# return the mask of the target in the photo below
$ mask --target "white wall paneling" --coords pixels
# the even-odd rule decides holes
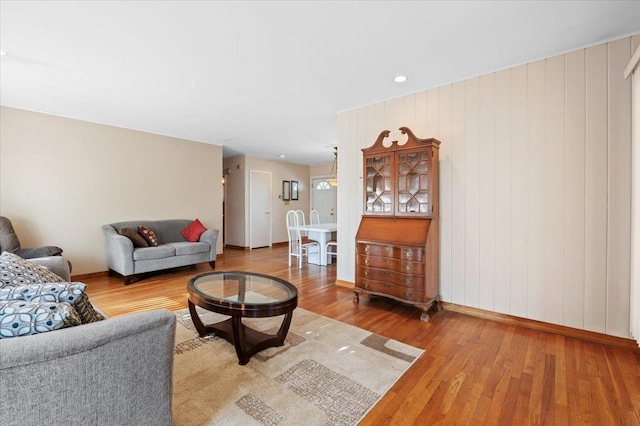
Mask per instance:
[[[392,138],[405,142],[396,128],[408,125],[420,138],[433,137],[440,139],[441,295],[444,301],[625,337],[629,337],[631,145],[630,85],[621,76],[639,37],[619,40],[383,102],[339,114],[338,143],[341,157],[358,166],[338,172],[350,185],[339,185],[338,216],[350,219],[340,230],[352,242],[362,213],[361,148],[371,145],[381,130],[393,130]],[[341,254],[338,264],[338,280],[353,282],[355,254],[351,243]]]
[[[625,78],[631,78],[632,90],[632,202],[631,273],[630,318],[630,331],[631,335],[640,345],[640,74],[638,67],[640,60],[640,49],[633,39],[632,48],[634,51],[632,58],[625,69]],[[639,36],[637,41],[640,41]]]
[[[546,116],[545,112],[546,100],[546,60],[541,60],[528,65],[527,109],[528,113],[528,140],[527,149],[528,163],[528,204],[530,212],[528,220],[527,281],[527,306],[528,318],[544,321],[546,285],[545,273],[546,235],[546,203],[545,179],[541,179],[540,173],[546,169],[546,161],[549,156],[556,155],[550,152],[546,144]]]
[[[545,143],[544,147],[548,155],[545,160],[545,169],[541,171],[541,178],[545,180],[545,188],[546,200],[544,213],[546,222],[545,283],[545,301],[544,320],[550,322],[558,324],[563,324],[564,288],[565,284],[563,262],[564,264],[564,245],[565,241],[564,216],[565,207],[564,190],[564,160],[565,156],[564,113],[565,98],[564,93],[564,55],[547,59],[546,62]]]
[[[563,264],[564,268],[564,287],[563,310],[564,314],[563,323],[576,328],[583,328],[584,321],[585,247],[585,168],[586,160],[585,131],[586,127],[585,118],[586,114],[585,71],[585,50],[580,50],[575,52],[565,55],[565,118],[564,197],[565,203],[564,220],[565,239]]]
[[[606,315],[607,250],[607,205],[608,167],[607,130],[608,126],[607,105],[607,46],[603,44],[586,49],[586,145],[585,184],[586,188],[585,211],[585,246],[584,329],[605,333]]]
[[[631,90],[630,81],[623,78],[624,69],[631,57],[631,41],[628,37],[607,44],[608,52],[608,168],[609,184],[608,188],[607,263],[607,300],[606,333],[611,334],[628,336],[629,332],[630,255],[631,164]]]
[[[494,220],[495,228],[495,261],[494,308],[498,313],[510,313],[511,276],[511,243],[510,239],[511,205],[510,201],[511,187],[511,116],[510,112],[511,84],[511,70],[495,73],[496,122],[495,157],[495,216]]]
[[[480,184],[480,142],[482,138],[480,131],[480,79],[475,79],[465,81],[465,142],[464,147],[465,163],[464,168],[466,172],[464,193],[465,199],[464,222],[464,304],[478,307],[479,295],[480,255],[480,212],[479,207],[480,201],[479,196]]]
[[[495,76],[492,74],[480,77],[479,107],[478,160],[478,186],[479,248],[478,306],[483,309],[493,310],[494,306],[495,262],[495,125]]]
[[[451,146],[451,211],[447,214],[451,216],[451,255],[452,259],[451,272],[451,301],[455,303],[464,304],[465,294],[465,205],[466,199],[465,192],[466,178],[465,133],[466,129],[465,116],[465,82],[460,82],[452,85],[452,97],[451,110],[452,118],[450,142]]]
[[[452,215],[443,215],[442,211],[452,212],[452,143],[440,144],[440,189],[439,193],[440,199],[440,264],[440,282],[441,298],[448,301],[452,300]],[[444,140],[451,141],[452,113],[452,93],[451,86],[445,86],[428,92],[428,98],[430,102],[428,106],[428,116],[432,122],[434,135],[440,141]],[[428,136],[418,135],[423,138]]]
[[[511,215],[510,221],[511,255],[511,274],[510,313],[519,316],[527,317],[527,222],[530,214],[527,196],[528,190],[527,147],[527,79],[528,71],[526,65],[511,69],[511,135],[510,139],[511,149],[511,191],[510,195]]]

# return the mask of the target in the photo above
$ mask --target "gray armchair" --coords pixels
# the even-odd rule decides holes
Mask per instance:
[[[60,255],[63,251],[60,247],[54,246],[45,246],[34,248],[22,248],[18,237],[10,220],[4,216],[0,216],[0,252],[7,251],[15,254],[25,259],[39,258],[43,257]]]
[[[18,237],[10,220],[4,216],[0,216],[0,253],[6,251],[17,255],[24,259],[28,259],[50,270],[67,281],[70,280],[72,266],[70,261],[61,257],[62,249],[56,246],[45,246],[34,248],[22,248]]]

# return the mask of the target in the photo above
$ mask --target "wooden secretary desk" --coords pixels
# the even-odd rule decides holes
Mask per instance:
[[[435,139],[419,139],[405,126],[399,130],[408,137],[407,142],[401,146],[394,140],[389,147],[383,146],[383,140],[390,135],[388,130],[382,131],[373,146],[363,149],[364,175],[364,212],[356,236],[356,273],[353,302],[358,303],[360,293],[383,296],[416,306],[422,310],[421,321],[429,321],[429,308],[440,309],[439,282],[439,207],[438,203],[439,173],[439,141]]]

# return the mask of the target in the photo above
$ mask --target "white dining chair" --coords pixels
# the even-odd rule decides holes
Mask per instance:
[[[338,250],[338,244],[337,239],[335,240],[331,240],[327,242],[325,247],[326,255],[329,256],[334,256],[337,260]]]
[[[302,237],[299,227],[297,213],[293,210],[288,210],[286,217],[289,247],[288,256],[288,264],[291,268],[291,261],[292,257],[297,257],[298,264],[298,268],[302,268],[302,259],[304,255],[308,258],[309,249],[315,245],[318,251],[320,250],[320,246],[318,242]]]
[[[306,225],[306,221],[305,214],[302,210],[295,210],[295,212],[297,216],[298,222],[298,226],[304,226]],[[306,231],[301,231],[301,233],[302,237],[306,237],[307,235]]]
[[[320,224],[320,219],[319,214],[317,210],[311,210],[310,213],[310,224],[312,225],[316,224]]]

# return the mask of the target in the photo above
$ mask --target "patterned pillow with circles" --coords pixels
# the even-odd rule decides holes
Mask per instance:
[[[81,321],[75,309],[66,303],[44,302],[38,302],[19,300],[11,300],[9,301],[0,301],[0,339],[32,335],[46,332],[68,327],[80,325]]]
[[[77,282],[70,283],[64,282],[62,283],[53,283],[12,286],[0,288],[0,301],[15,300],[20,300],[34,302],[54,302],[65,303],[73,307],[79,316],[83,324],[99,321],[105,318],[93,308],[85,292],[86,284]]]
[[[65,282],[62,278],[45,268],[11,253],[5,251],[0,256],[0,288],[11,286],[30,284],[50,283]]]

